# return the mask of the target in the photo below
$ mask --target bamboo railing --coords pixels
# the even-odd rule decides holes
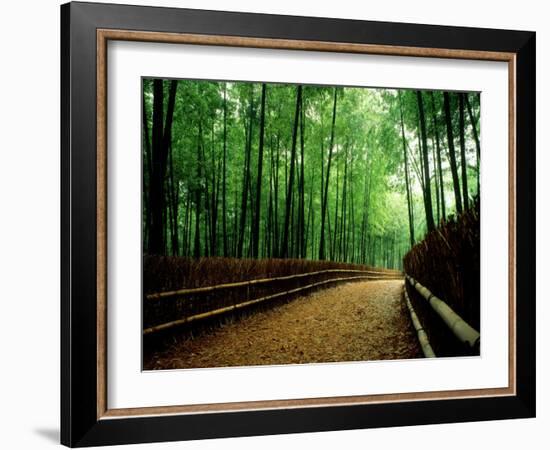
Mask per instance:
[[[342,269],[329,269],[325,270],[292,275],[260,279],[195,288],[188,288],[145,295],[144,315],[154,306],[160,310],[173,309],[170,320],[166,320],[144,327],[143,334],[148,335],[161,331],[169,330],[176,327],[238,311],[271,300],[279,299],[329,284],[347,281],[398,279],[403,277],[400,272],[385,272],[364,270]],[[286,287],[278,292],[265,294],[266,288],[269,284],[281,284],[288,286],[289,282],[296,283],[305,278],[313,278],[333,274],[353,274],[353,276],[344,276],[311,282],[306,285]],[[213,295],[217,297],[220,301],[212,301],[213,305],[207,305],[200,301]],[[197,305],[207,307],[204,311],[195,311]],[[251,291],[255,288],[259,288],[256,299]],[[235,291],[232,296],[225,293]],[[190,309],[185,308],[186,304]]]
[[[405,273],[405,278],[416,290],[424,299],[426,299],[432,308],[440,317],[458,339],[472,348],[476,348],[480,342],[480,333],[463,320],[457,313],[442,300],[437,297],[421,284]]]
[[[413,325],[417,333],[417,337],[423,353],[426,358],[435,358],[436,356],[430,343],[428,336],[418,318],[410,301],[405,285],[404,287],[404,295],[407,307],[409,311]]]
[[[211,292],[220,290],[251,286],[268,283],[301,278],[330,273],[355,273],[370,274],[377,279],[386,276],[390,279],[397,278],[402,278],[401,272],[388,272],[348,269],[327,269],[325,270],[317,271],[271,278],[257,279],[239,282],[222,284],[218,285],[194,288],[190,288],[149,294],[146,297],[147,300],[154,300],[164,298],[170,298],[183,295]]]

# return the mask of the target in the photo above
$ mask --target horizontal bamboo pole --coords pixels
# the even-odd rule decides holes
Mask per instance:
[[[466,322],[451,308],[443,301],[431,293],[429,290],[407,274],[405,274],[405,277],[410,283],[429,303],[460,341],[467,344],[473,348],[479,345],[480,337],[480,333],[477,331]]]
[[[287,291],[274,294],[252,300],[206,312],[158,325],[143,330],[143,334],[148,335],[160,331],[169,329],[178,326],[216,316],[232,311],[234,311],[245,308],[254,304],[296,293],[319,286],[335,282],[344,281],[348,281],[360,279],[370,279],[370,276],[356,276],[352,277],[342,277],[334,279],[321,281]]]
[[[389,278],[402,278],[401,272],[387,273],[389,272],[366,271],[350,269],[327,269],[325,270],[291,275],[271,278],[257,279],[239,282],[222,284],[212,286],[208,286],[196,288],[189,288],[150,294],[146,295],[146,300],[156,300],[178,296],[213,292],[219,290],[229,289],[266,283],[276,281],[281,281],[300,278],[328,273],[361,273],[386,276]]]
[[[405,299],[411,318],[414,327],[417,333],[418,340],[424,355],[427,358],[435,358],[436,356],[431,345],[427,334],[423,328],[421,323],[417,315],[414,310],[409,298],[406,287],[404,285],[404,295]]]

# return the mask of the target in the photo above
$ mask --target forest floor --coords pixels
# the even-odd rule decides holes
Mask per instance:
[[[290,302],[225,325],[214,331],[180,341],[161,352],[155,353],[143,363],[146,370],[238,366],[377,360],[419,358],[422,354],[407,309],[402,300],[403,280],[385,280],[347,283],[298,298]]]

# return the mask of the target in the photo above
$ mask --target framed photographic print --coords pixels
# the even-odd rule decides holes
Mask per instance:
[[[530,417],[535,415],[535,35],[530,32],[86,3],[61,6],[62,222],[62,379],[62,444],[84,446]]]

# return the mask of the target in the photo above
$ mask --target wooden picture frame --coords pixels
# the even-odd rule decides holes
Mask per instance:
[[[61,392],[61,442],[69,447],[334,430],[452,422],[535,417],[535,33],[530,32],[332,19],[85,3],[76,2],[61,6],[61,176]],[[206,405],[139,408],[123,410],[111,409],[107,406],[106,317],[107,230],[106,225],[106,143],[107,129],[106,106],[106,45],[109,40],[118,40],[371,54],[506,61],[509,68],[509,275],[509,386],[504,388],[306,399],[273,400],[260,402],[216,403]]]

